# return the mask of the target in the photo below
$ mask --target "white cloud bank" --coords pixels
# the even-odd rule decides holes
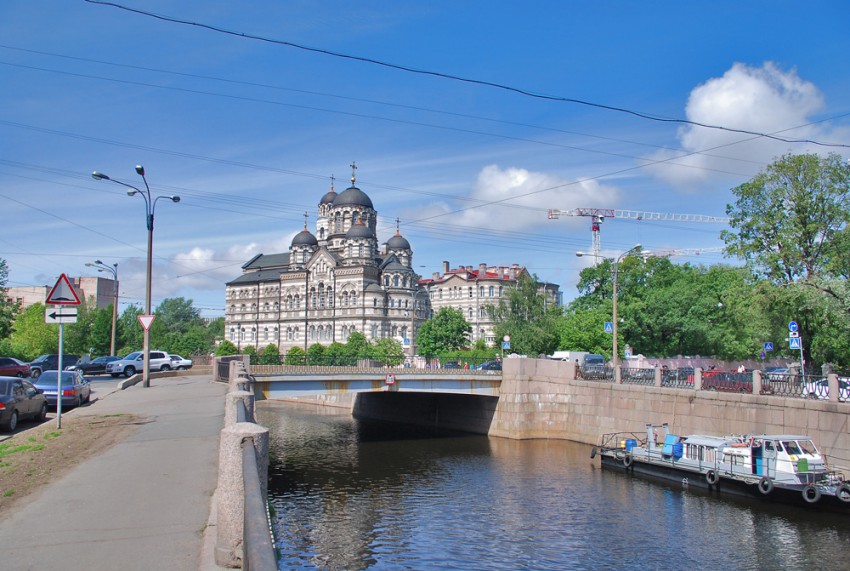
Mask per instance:
[[[814,84],[799,77],[795,69],[784,71],[771,61],[755,68],[742,63],[735,63],[722,77],[712,78],[692,90],[686,106],[686,119],[700,123],[775,135],[787,139],[805,139],[844,143],[850,139],[847,129],[836,129],[828,122],[816,123],[812,116],[824,108],[824,97]],[[690,125],[679,128],[678,137],[681,146],[679,151],[660,151],[646,158],[657,161],[667,160],[685,153],[697,153],[649,168],[655,176],[673,185],[691,187],[714,180],[719,175],[749,178],[777,157],[785,153],[824,152],[824,147],[778,141],[762,137]]]
[[[410,221],[443,227],[468,227],[506,231],[520,231],[533,230],[546,222],[546,210],[551,209],[568,209],[580,207],[614,207],[620,194],[615,188],[591,180],[577,182],[566,180],[556,175],[514,167],[503,168],[497,165],[489,165],[481,169],[474,185],[467,196],[461,196],[453,203],[441,202],[406,213]]]

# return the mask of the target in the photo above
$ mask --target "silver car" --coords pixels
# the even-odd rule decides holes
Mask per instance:
[[[61,376],[61,401],[63,407],[79,406],[90,401],[91,393],[91,386],[80,370],[64,370]],[[57,406],[58,371],[53,370],[43,372],[33,383],[37,389],[43,393],[49,406],[53,407]]]

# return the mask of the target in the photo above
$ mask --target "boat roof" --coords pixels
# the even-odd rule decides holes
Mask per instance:
[[[752,437],[758,439],[786,440],[813,440],[813,438],[807,435],[780,434],[773,434],[771,435],[749,435]]]
[[[711,436],[705,435],[688,435],[685,439],[686,443],[715,447],[734,442],[740,441],[740,438],[728,436],[726,437]]]

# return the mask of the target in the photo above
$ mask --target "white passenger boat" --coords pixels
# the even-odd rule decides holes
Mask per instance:
[[[662,478],[688,486],[697,486],[725,493],[755,495],[777,500],[801,502],[808,504],[828,503],[850,510],[850,484],[841,473],[829,467],[826,458],[820,453],[810,437],[801,435],[774,434],[729,436],[723,437],[699,435],[679,436],[670,433],[667,422],[660,426],[646,424],[646,434],[623,432],[602,435],[601,445],[593,447],[591,458],[600,455],[603,466]]]

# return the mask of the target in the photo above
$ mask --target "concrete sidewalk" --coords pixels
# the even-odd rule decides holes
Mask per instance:
[[[71,411],[69,415],[101,415],[131,413],[147,419],[127,438],[110,449],[84,461],[66,475],[33,496],[0,522],[0,536],[3,546],[0,567],[5,570],[128,571],[158,569],[204,571],[215,569],[213,547],[207,539],[215,534],[205,533],[210,518],[218,472],[219,434],[223,427],[224,404],[227,385],[213,383],[208,375],[151,379],[151,387],[134,386],[124,390],[104,391],[92,405]]]

